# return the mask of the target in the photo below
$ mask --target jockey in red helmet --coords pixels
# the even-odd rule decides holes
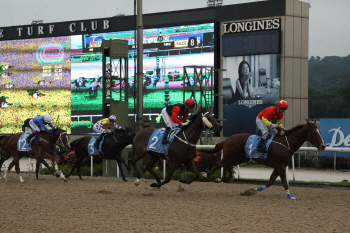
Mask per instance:
[[[261,152],[266,152],[265,150],[266,140],[271,134],[273,135],[277,134],[277,132],[276,128],[281,127],[279,128],[283,127],[282,122],[283,115],[284,111],[288,108],[288,103],[284,100],[282,100],[278,102],[277,106],[274,106],[268,107],[261,111],[258,115],[256,119],[256,123],[258,128],[261,130],[262,134],[261,138],[259,142],[257,150]],[[271,123],[271,121],[276,121],[276,124]]]
[[[163,135],[162,143],[165,144],[168,142],[167,138],[169,133],[171,129],[179,125],[186,125],[189,112],[197,105],[196,101],[192,99],[187,99],[184,104],[180,104],[180,103],[163,108],[162,112],[161,113],[163,119],[167,127]],[[177,119],[179,115],[180,116],[182,117],[181,121]]]

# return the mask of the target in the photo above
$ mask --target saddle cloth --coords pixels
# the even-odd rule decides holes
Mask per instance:
[[[106,135],[104,135],[99,145],[99,148],[96,148],[94,145],[94,144],[96,140],[96,138],[92,137],[89,142],[88,145],[88,152],[90,156],[97,155],[100,153],[102,153],[102,145],[104,141],[104,139]]]
[[[168,160],[168,151],[171,144],[175,137],[181,129],[180,128],[176,128],[172,130],[169,134],[168,139],[169,142],[166,144],[162,144],[161,142],[163,137],[164,131],[164,129],[162,128],[154,131],[149,140],[147,147],[147,151],[151,151],[159,153],[165,154],[166,159]]]
[[[260,136],[255,135],[251,135],[248,139],[245,148],[245,150],[247,158],[259,158],[266,159],[267,157],[267,153],[262,153],[264,152],[257,151],[257,147],[260,140]],[[274,136],[273,134],[267,141],[266,146],[266,150],[268,150],[268,148]]]
[[[17,143],[17,150],[20,151],[26,152],[31,151],[31,142],[38,136],[36,135],[31,139],[30,143],[27,143],[26,140],[29,135],[30,134],[24,133],[20,136],[20,137]]]

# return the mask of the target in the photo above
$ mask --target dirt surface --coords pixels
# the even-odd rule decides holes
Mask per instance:
[[[37,181],[33,173],[21,174],[26,182],[22,184],[15,173],[10,173],[8,182],[0,179],[0,201],[1,205],[0,224],[1,232],[161,232],[297,232],[350,232],[350,189],[290,187],[290,192],[297,200],[288,200],[282,186],[274,186],[250,196],[242,196],[240,193],[257,186],[250,184],[224,184],[195,182],[190,185],[181,184],[177,181],[172,181],[159,189],[149,188],[150,183],[154,181],[142,179],[139,186],[134,185],[134,179],[129,178],[129,182],[124,182],[120,179],[108,177],[84,177],[83,182],[74,176],[66,183],[56,177],[47,175],[40,175]]]

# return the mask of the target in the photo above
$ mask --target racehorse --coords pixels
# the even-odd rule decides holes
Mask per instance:
[[[120,153],[127,145],[132,144],[134,138],[136,134],[135,131],[126,127],[126,129],[115,129],[115,131],[105,136],[104,141],[102,145],[102,154],[100,153],[101,157],[108,160],[113,159],[117,161],[122,177],[123,181],[127,181],[125,178],[122,167],[122,163],[126,166],[128,170],[130,170],[125,161],[121,156]],[[71,143],[71,151],[74,151],[76,159],[74,163],[70,172],[64,177],[68,178],[73,172],[76,167],[76,169],[80,180],[82,180],[80,172],[81,163],[90,156],[88,150],[88,146],[90,147],[89,143],[92,137],[86,136],[76,140]]]
[[[11,137],[14,135],[12,134],[10,135],[0,136],[0,168],[2,167],[3,163],[11,157],[11,155],[6,149],[6,145]],[[38,179],[38,175],[40,164],[43,163],[52,175],[53,174],[56,172],[52,170],[51,169],[49,165],[45,160],[44,158],[36,158],[36,179]],[[35,158],[34,154],[29,157],[34,158]],[[1,178],[1,169],[0,171],[0,180]],[[56,176],[59,177],[59,174],[56,173]]]
[[[259,163],[273,168],[273,171],[267,184],[256,189],[257,191],[261,191],[272,185],[279,175],[287,194],[287,199],[294,199],[290,194],[288,188],[288,183],[286,177],[286,168],[288,165],[292,156],[302,145],[306,141],[307,141],[314,145],[320,151],[325,149],[325,145],[316,124],[308,121],[307,123],[298,125],[288,130],[284,131],[284,135],[275,135],[268,149],[267,155],[267,159],[257,158],[251,159]],[[221,143],[216,144],[215,149],[197,149],[198,152],[214,153],[223,149],[223,159],[217,162],[209,172],[202,174],[206,177],[210,176],[215,170],[222,167],[227,168],[227,167],[241,164],[250,160],[246,155],[245,149],[247,140],[252,134],[245,133],[241,134],[236,134],[231,136]]]
[[[66,131],[59,128],[54,129],[52,134],[48,133],[44,131],[40,132],[37,136],[31,143],[31,151],[27,152],[19,151],[17,149],[17,144],[20,137],[23,133],[18,133],[11,136],[5,146],[5,150],[9,155],[13,157],[12,161],[9,165],[7,170],[4,176],[5,181],[7,181],[8,174],[14,165],[17,173],[19,177],[21,182],[25,182],[21,176],[20,173],[19,161],[24,155],[28,157],[33,157],[37,159],[37,171],[38,169],[38,163],[42,161],[45,165],[44,159],[48,159],[52,161],[55,165],[55,170],[64,181],[67,181],[57,165],[57,156],[55,153],[56,144],[57,145],[63,146],[66,150],[70,150],[69,137]],[[20,142],[24,143],[23,140]]]
[[[151,127],[140,130],[136,135],[133,142],[133,151],[134,155],[131,162],[136,174],[137,180],[135,181],[135,185],[139,185],[140,181],[140,174],[136,167],[136,162],[144,157],[148,154],[152,157],[146,168],[153,176],[156,179],[157,183],[152,183],[150,187],[160,187],[170,181],[173,174],[178,167],[184,164],[186,168],[192,171],[195,175],[192,179],[179,181],[183,183],[189,184],[198,179],[199,177],[199,173],[195,166],[193,159],[196,157],[196,145],[203,130],[207,128],[220,132],[223,128],[206,109],[201,109],[197,114],[192,116],[188,125],[183,127],[171,144],[168,151],[169,163],[170,163],[168,172],[165,180],[161,183],[160,179],[153,170],[154,165],[157,163],[159,159],[166,159],[165,154],[155,152],[151,151],[147,151],[147,147],[149,140],[156,128]]]

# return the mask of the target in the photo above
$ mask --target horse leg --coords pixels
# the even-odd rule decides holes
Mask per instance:
[[[63,179],[65,183],[66,182],[68,181],[59,168],[56,162],[57,158],[55,155],[52,155],[46,152],[43,152],[41,153],[42,157],[42,161],[45,158],[50,159],[54,165],[55,167],[56,173],[60,175],[58,176]]]
[[[226,166],[224,167],[223,168],[223,174],[221,178],[221,182],[226,182],[226,172],[228,167]]]
[[[139,154],[141,155],[136,154],[134,150],[134,155],[131,161],[132,166],[135,172],[136,178],[137,178],[135,182],[134,181],[135,186],[138,186],[140,184],[140,180],[141,176],[137,168],[136,163],[145,156],[143,155],[145,154]]]
[[[126,165],[125,161],[118,155],[116,158],[116,160],[118,164],[121,175],[124,182],[128,182],[127,181],[124,174],[122,166],[123,163]]]
[[[286,177],[286,171],[285,167],[282,167],[278,169],[281,180],[286,191],[287,198],[290,199],[297,199],[294,197],[292,197],[289,191],[289,188],[288,183]]]
[[[1,174],[1,168],[6,159],[5,158],[4,156],[1,156],[0,159],[1,157],[0,162],[0,179],[2,179]]]
[[[64,176],[67,178],[69,178],[71,174],[72,174],[74,170],[77,166],[78,163],[80,163],[80,160],[76,160],[73,164],[73,165],[70,171],[67,175]],[[80,176],[79,177],[80,179]]]
[[[188,180],[182,179],[179,180],[181,183],[190,184],[194,181],[198,179],[200,174],[199,173],[195,165],[193,160],[192,160],[186,164],[185,165],[188,169],[194,173],[196,175],[193,178]]]
[[[81,176],[81,171],[80,173],[81,165],[82,164],[77,164],[76,169],[80,180],[83,180]]]
[[[4,178],[7,183],[8,180],[8,175],[11,169],[13,168],[14,164],[14,160],[12,160],[10,164],[8,166],[7,170],[6,170],[3,178]]]
[[[7,171],[8,174],[9,172],[12,168],[14,165],[15,167],[15,169],[17,174],[19,178],[21,183],[24,183],[25,182],[22,177],[20,173],[19,161],[22,156],[19,157],[15,156],[14,157],[10,165],[9,164],[9,169]],[[7,175],[5,180],[6,182],[7,180]]]
[[[177,163],[170,163],[169,169],[167,173],[166,178],[163,182],[153,183],[149,186],[154,187],[160,188],[163,185],[170,182],[171,179],[173,174],[175,171],[179,166],[179,164]],[[156,161],[153,165],[154,167],[155,163],[159,160],[156,160]],[[154,173],[153,170],[152,172]],[[157,177],[159,178],[158,175]]]
[[[276,168],[273,171],[267,184],[259,187],[255,189],[258,191],[262,191],[268,187],[269,187],[274,183],[276,179],[279,175],[279,174]]]
[[[44,160],[37,160],[36,165],[36,177],[37,181],[38,179],[39,168],[41,163],[45,165],[45,166],[49,171],[51,175],[52,173],[53,175],[54,171],[52,171],[48,163],[43,159]],[[57,174],[56,176],[58,177]]]
[[[202,176],[207,178],[208,177],[215,171],[220,168],[224,166],[223,162],[222,164],[222,159],[221,161],[217,161],[216,163],[208,173],[203,173]]]

